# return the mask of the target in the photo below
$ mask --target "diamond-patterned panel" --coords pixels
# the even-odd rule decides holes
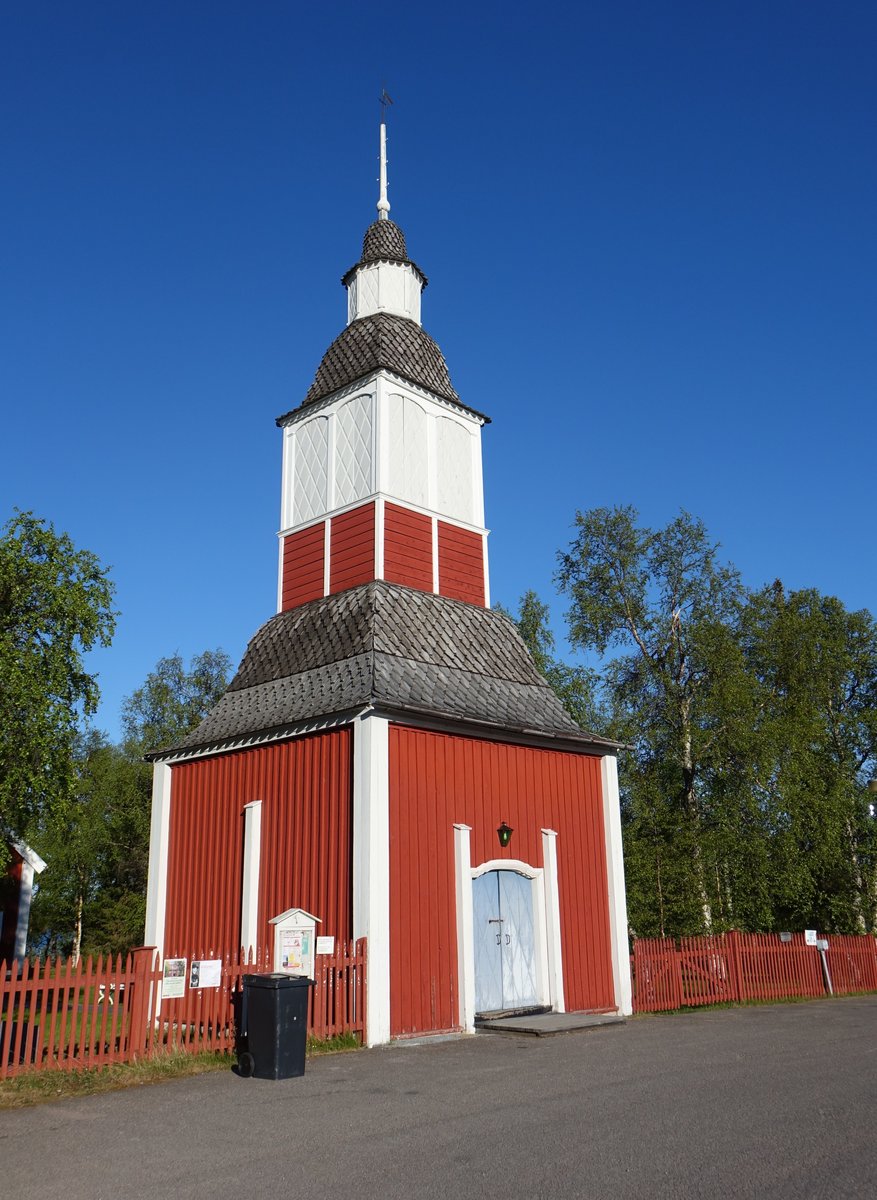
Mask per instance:
[[[533,886],[530,879],[514,871],[502,870],[498,872],[501,914],[503,918],[503,933],[502,940],[503,962],[502,980],[503,1008],[526,1007],[537,1003],[535,959],[535,936],[533,906]]]
[[[328,455],[328,418],[318,416],[300,427],[296,432],[294,502],[293,523],[298,524],[324,514],[327,510]]]
[[[367,395],[353,398],[336,412],[335,447],[335,508],[351,503],[370,494],[372,490],[372,424],[373,396]]]
[[[503,1009],[502,968],[502,954],[501,945],[503,924],[500,918],[498,888],[497,883],[498,873],[491,871],[477,877],[472,881],[473,895],[473,919],[475,974],[475,1012],[494,1012]]]

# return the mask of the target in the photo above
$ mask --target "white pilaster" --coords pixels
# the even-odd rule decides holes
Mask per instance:
[[[145,945],[158,947],[160,959],[164,957],[164,942],[167,890],[167,882],[172,769],[167,763],[154,763],[153,774],[150,843],[145,932],[144,939]]]
[[[459,1014],[460,1026],[467,1032],[475,1032],[475,982],[473,906],[470,837],[471,827],[464,824],[454,824],[454,833],[458,978]]]
[[[279,548],[278,574],[277,591],[277,612],[279,613],[282,609],[283,576],[284,558],[284,538],[281,534],[278,538]]]
[[[331,577],[330,570],[331,540],[331,519],[327,518],[324,523],[324,568],[323,591],[324,596],[330,595],[330,585]]]
[[[557,833],[550,829],[542,829],[544,895],[545,899],[546,937],[548,965],[548,978],[550,1002],[555,1012],[565,1012],[561,931],[559,890],[556,841]]]
[[[605,754],[601,761],[602,792],[607,871],[611,953],[616,1004],[619,1012],[626,1016],[632,1014],[632,993],[629,952],[626,898],[617,762],[617,756]]]
[[[14,959],[23,959],[26,953],[29,918],[33,895],[34,869],[27,861],[23,860],[20,867],[20,879],[14,953]]]
[[[374,569],[374,578],[381,580],[385,578],[384,548],[385,544],[385,500],[383,496],[379,496],[375,503],[375,537],[374,552],[375,556]]]
[[[431,523],[432,543],[433,592],[439,595],[440,587],[439,564],[438,527],[438,520],[434,516]]]
[[[482,534],[482,551],[483,563],[485,608],[490,608],[490,591],[489,574],[487,533]]]
[[[389,849],[389,748],[388,721],[369,712],[357,718],[354,727],[353,782],[353,931],[355,939],[368,938],[367,1015],[366,1043],[370,1046],[389,1042],[391,1034],[390,1009],[390,872]]]
[[[253,801],[244,806],[244,838],[240,944],[245,954],[256,951],[259,947],[258,936],[258,916],[261,849],[262,801]]]

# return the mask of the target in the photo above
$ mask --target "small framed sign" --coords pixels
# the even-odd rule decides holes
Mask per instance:
[[[163,964],[162,981],[162,998],[166,999],[183,997],[185,994],[187,958],[179,959],[166,959]]]
[[[805,935],[805,945],[816,947],[817,945],[817,931],[808,929],[804,931]]]
[[[334,954],[335,939],[334,936],[319,936],[316,940],[316,954],[321,955],[330,955]]]

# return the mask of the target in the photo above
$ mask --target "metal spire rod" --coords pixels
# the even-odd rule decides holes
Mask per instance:
[[[387,220],[390,209],[390,205],[387,196],[388,181],[387,183],[387,175],[386,136],[386,114],[387,106],[394,103],[383,87],[380,99],[382,109],[380,129],[380,194],[377,208],[379,220]]]

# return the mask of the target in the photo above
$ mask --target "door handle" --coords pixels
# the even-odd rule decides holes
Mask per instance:
[[[496,936],[496,943],[497,945],[501,945],[501,941],[502,937],[501,933],[497,933]]]
[[[507,934],[505,935],[506,939],[506,944],[510,946],[510,936],[511,935]]]

